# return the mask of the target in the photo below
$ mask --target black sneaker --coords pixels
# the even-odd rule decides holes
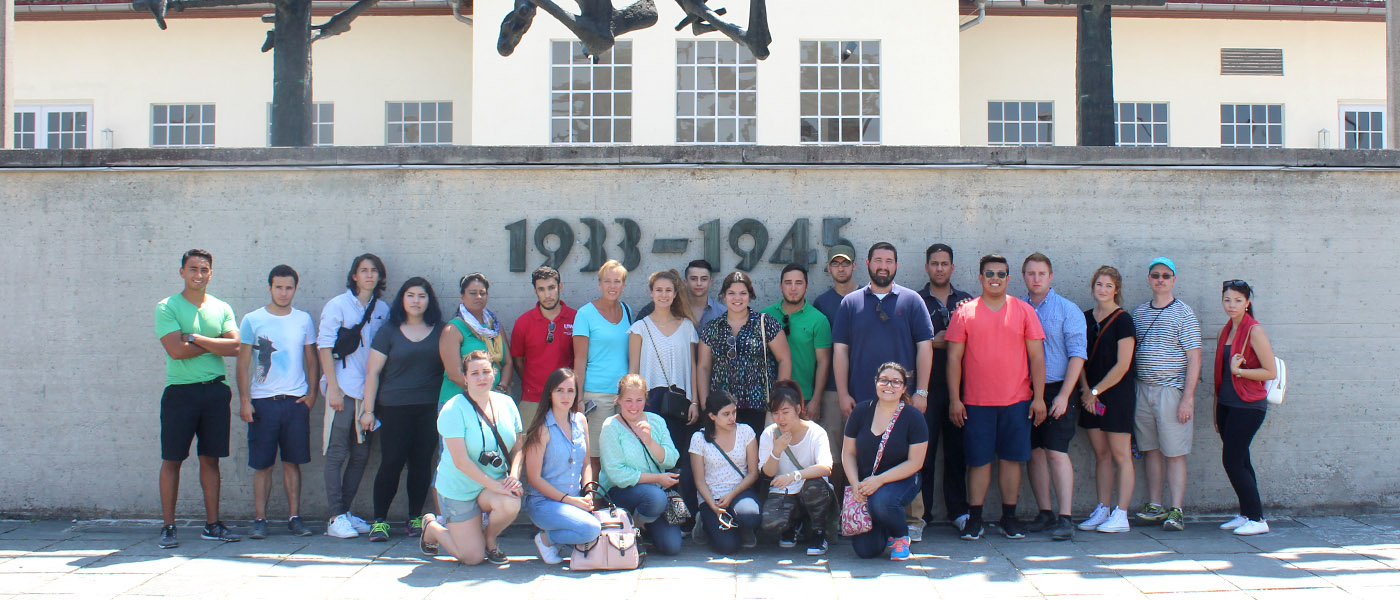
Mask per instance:
[[[508,563],[508,558],[506,554],[498,548],[493,549],[489,548],[485,550],[485,560],[496,565],[503,565]]]
[[[1001,518],[999,524],[1005,537],[1009,539],[1023,539],[1025,535],[1022,524],[1016,517],[1008,515]]]
[[[1052,539],[1058,541],[1071,540],[1074,535],[1075,525],[1069,516],[1060,515],[1051,535]]]
[[[983,523],[980,518],[968,518],[961,529],[960,534],[960,539],[967,541],[975,541],[980,539],[984,532]]]
[[[267,521],[264,519],[256,519],[252,524],[251,531],[248,536],[251,539],[263,539],[267,537]]]
[[[166,525],[162,527],[160,539],[158,543],[158,548],[167,549],[179,547],[179,542],[176,533],[176,525]]]
[[[205,525],[201,534],[202,539],[228,542],[237,542],[242,539],[230,531],[220,520],[213,523]]]
[[[386,521],[380,520],[376,520],[372,526],[369,535],[369,542],[387,542],[389,539],[389,527]]]
[[[809,556],[822,556],[828,551],[828,542],[824,530],[816,529],[812,533],[809,539],[808,546],[806,553]]]
[[[306,526],[300,516],[292,516],[288,522],[288,529],[293,535],[300,536],[308,536],[312,535],[312,531]]]
[[[785,549],[790,548],[794,548],[796,544],[797,533],[795,529],[790,529],[782,532],[778,545],[778,546]]]
[[[1036,533],[1052,529],[1056,526],[1058,520],[1054,514],[1049,512],[1042,511],[1037,514],[1035,519],[1025,525],[1025,530],[1028,532]]]

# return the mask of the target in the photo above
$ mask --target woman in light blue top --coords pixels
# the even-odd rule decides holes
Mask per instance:
[[[436,486],[441,517],[428,513],[423,516],[424,532],[420,540],[421,548],[426,555],[436,555],[441,547],[463,564],[474,565],[486,560],[495,564],[506,564],[506,556],[497,545],[497,536],[516,519],[524,491],[519,479],[522,424],[514,402],[508,395],[490,391],[496,374],[489,353],[477,349],[463,359],[468,394],[455,396],[444,405],[438,416],[437,427],[443,439],[443,450],[437,471]],[[483,529],[482,514],[489,515],[489,524]]]
[[[589,426],[590,440],[599,440],[603,421],[614,414],[617,397],[613,388],[621,377],[628,372],[629,342],[629,330],[632,320],[632,312],[628,306],[620,300],[628,272],[617,260],[608,260],[597,271],[600,297],[578,309],[573,324],[572,342],[574,349],[573,370],[578,381]],[[596,472],[598,465],[599,449],[595,444],[590,450]]]
[[[617,414],[608,418],[603,426],[600,439],[601,459],[600,485],[616,505],[628,511],[635,522],[643,525],[650,536],[653,550],[660,554],[673,555],[679,552],[681,544],[681,528],[661,518],[669,503],[666,491],[679,483],[679,475],[666,471],[675,465],[679,457],[663,418],[645,411],[647,382],[639,375],[627,374],[618,383]]]
[[[524,436],[526,478],[528,483],[525,503],[531,519],[541,530],[533,537],[541,559],[548,564],[557,564],[562,561],[560,546],[587,544],[600,535],[600,523],[592,514],[592,499],[580,496],[583,485],[592,480],[592,469],[588,459],[587,423],[577,399],[576,379],[572,370],[561,368],[550,374],[546,380],[540,406],[549,406],[548,410],[537,411]]]

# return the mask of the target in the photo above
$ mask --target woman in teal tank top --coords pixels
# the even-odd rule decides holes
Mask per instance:
[[[439,406],[458,394],[463,394],[466,386],[465,377],[462,368],[462,359],[473,351],[480,350],[489,353],[496,375],[493,390],[507,394],[513,375],[513,366],[508,358],[509,350],[507,335],[503,324],[486,306],[490,283],[482,273],[473,273],[461,278],[459,282],[461,303],[454,318],[445,325],[441,335],[439,350],[444,367],[444,377],[439,398]]]

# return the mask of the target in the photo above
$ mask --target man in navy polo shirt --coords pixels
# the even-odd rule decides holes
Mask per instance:
[[[922,413],[926,411],[933,356],[933,325],[926,306],[917,292],[894,283],[898,265],[896,248],[888,242],[877,242],[868,251],[866,263],[871,283],[847,295],[841,301],[832,330],[833,360],[839,403],[843,416],[849,416],[856,403],[875,399],[875,375],[879,365],[892,360],[915,372],[916,390],[912,396],[913,406]],[[921,538],[924,523],[921,519],[924,508],[918,496],[910,508],[910,535],[916,541]]]

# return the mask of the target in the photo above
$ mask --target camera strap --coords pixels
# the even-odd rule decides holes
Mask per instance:
[[[482,426],[490,430],[498,446],[506,461],[506,467],[509,471],[513,459],[510,448],[506,445],[495,424],[494,417],[488,420],[472,398],[466,397],[471,403],[475,413]],[[494,405],[492,405],[492,411],[494,415]],[[491,402],[488,396],[488,403]]]

